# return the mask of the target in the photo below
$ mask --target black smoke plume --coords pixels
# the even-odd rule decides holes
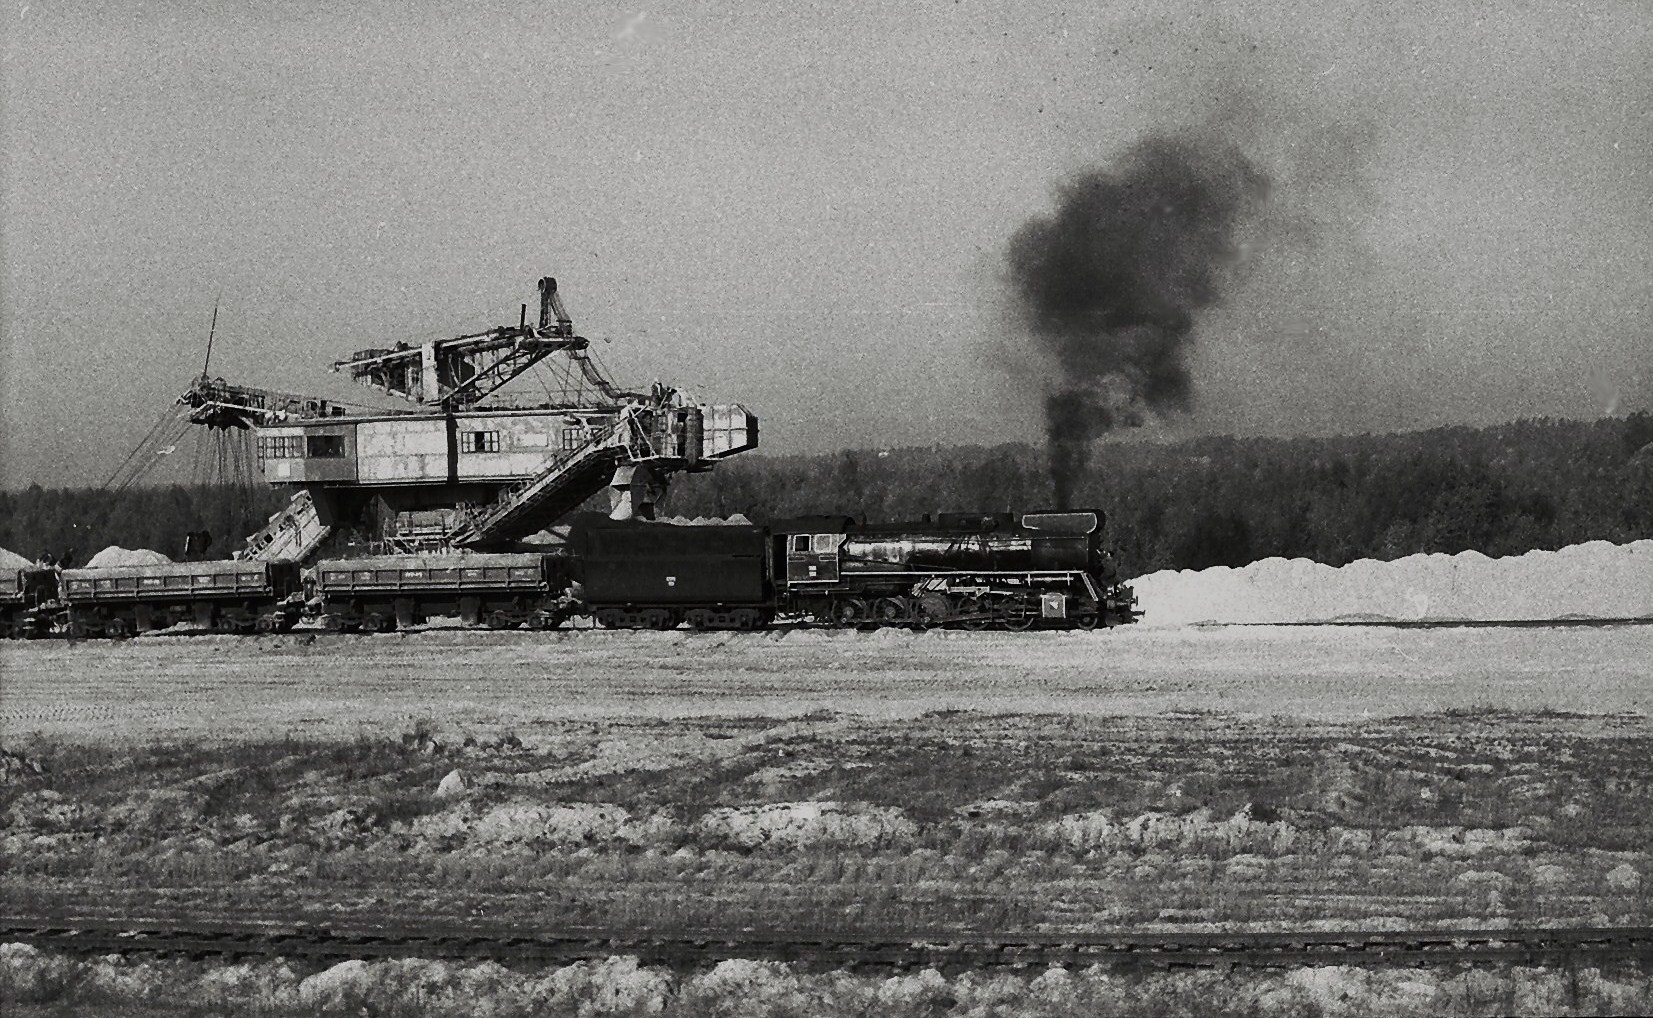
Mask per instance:
[[[1083,172],[1060,187],[1055,215],[1029,221],[1013,236],[1008,253],[1010,276],[1027,330],[1048,353],[1056,374],[1046,382],[1045,413],[1049,460],[1057,507],[1065,509],[1087,467],[1092,440],[1115,428],[1141,426],[1150,415],[1189,408],[1193,392],[1186,358],[1199,311],[1217,304],[1239,258],[1236,231],[1268,196],[1268,179],[1236,146],[1226,141],[1191,134],[1148,138],[1124,153],[1114,167]]]

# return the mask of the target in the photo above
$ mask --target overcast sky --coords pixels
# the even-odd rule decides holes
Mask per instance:
[[[672,381],[711,401],[742,401],[761,416],[768,452],[1039,438],[1042,417],[1004,297],[1004,245],[1027,218],[1048,213],[1062,179],[1110,160],[1144,136],[1223,118],[1271,181],[1267,230],[1248,245],[1239,287],[1200,321],[1193,352],[1195,408],[1159,432],[1326,433],[1548,416],[1591,417],[1653,405],[1653,15],[1649,2],[1082,4],[1067,10],[996,2],[673,5],[661,10],[582,4],[4,2],[2,291],[0,298],[0,475],[8,485],[97,482],[198,370],[214,298],[223,295],[213,373],[254,384],[334,396],[359,393],[326,366],[358,347],[427,339],[513,321],[541,274],[557,275],[577,324],[624,382]]]

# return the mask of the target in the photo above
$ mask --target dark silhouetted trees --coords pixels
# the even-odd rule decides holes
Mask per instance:
[[[1594,540],[1625,542],[1653,536],[1653,414],[1589,422],[1527,421],[1479,429],[1463,427],[1402,434],[1286,439],[1201,438],[1160,444],[1135,437],[1097,446],[1089,473],[1076,488],[1077,504],[1103,509],[1109,515],[1109,536],[1127,573],[1243,563],[1267,557],[1302,557],[1338,566],[1359,558],[1390,559],[1415,553],[1475,550],[1497,557]],[[739,512],[758,520],[829,512],[890,521],[944,511],[1024,511],[1052,504],[1044,450],[1019,443],[992,447],[913,448],[806,456],[745,455],[707,474],[678,477],[661,509],[668,514],[725,516]],[[109,492],[33,488],[0,494],[0,545],[30,557],[75,549],[82,560],[108,544],[153,548],[177,558],[190,531],[211,531],[213,557],[228,555],[286,499],[275,490],[175,487]]]

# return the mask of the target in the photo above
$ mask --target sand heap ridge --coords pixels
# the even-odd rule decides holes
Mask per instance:
[[[86,564],[86,568],[101,568],[121,566],[167,564],[173,561],[162,553],[147,549],[127,549],[117,545],[112,545],[95,554]]]
[[[1419,554],[1391,561],[1360,560],[1338,568],[1304,559],[1270,558],[1241,567],[1157,572],[1132,580],[1147,625],[1185,625],[1208,621],[1221,623],[1534,621],[1585,619],[1653,619],[1653,539],[1621,546],[1601,541],[1495,559],[1470,550],[1456,554]]]

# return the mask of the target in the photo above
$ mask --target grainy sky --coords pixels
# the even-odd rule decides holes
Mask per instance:
[[[363,396],[326,366],[357,347],[431,338],[512,321],[540,274],[558,275],[573,316],[623,382],[672,381],[710,400],[745,402],[762,416],[769,452],[1040,437],[1035,359],[1006,314],[1004,249],[1018,225],[1051,209],[1059,181],[1113,158],[1144,136],[1218,121],[1272,179],[1266,228],[1249,240],[1239,285],[1200,321],[1193,352],[1195,408],[1160,432],[1325,433],[1549,416],[1589,417],[1653,404],[1653,15],[1648,2],[1076,4],[1067,9],[1000,3],[677,4],[659,10],[586,4],[4,2],[0,476],[6,484],[97,482],[197,371],[214,298],[223,295],[213,373],[278,389]]]

